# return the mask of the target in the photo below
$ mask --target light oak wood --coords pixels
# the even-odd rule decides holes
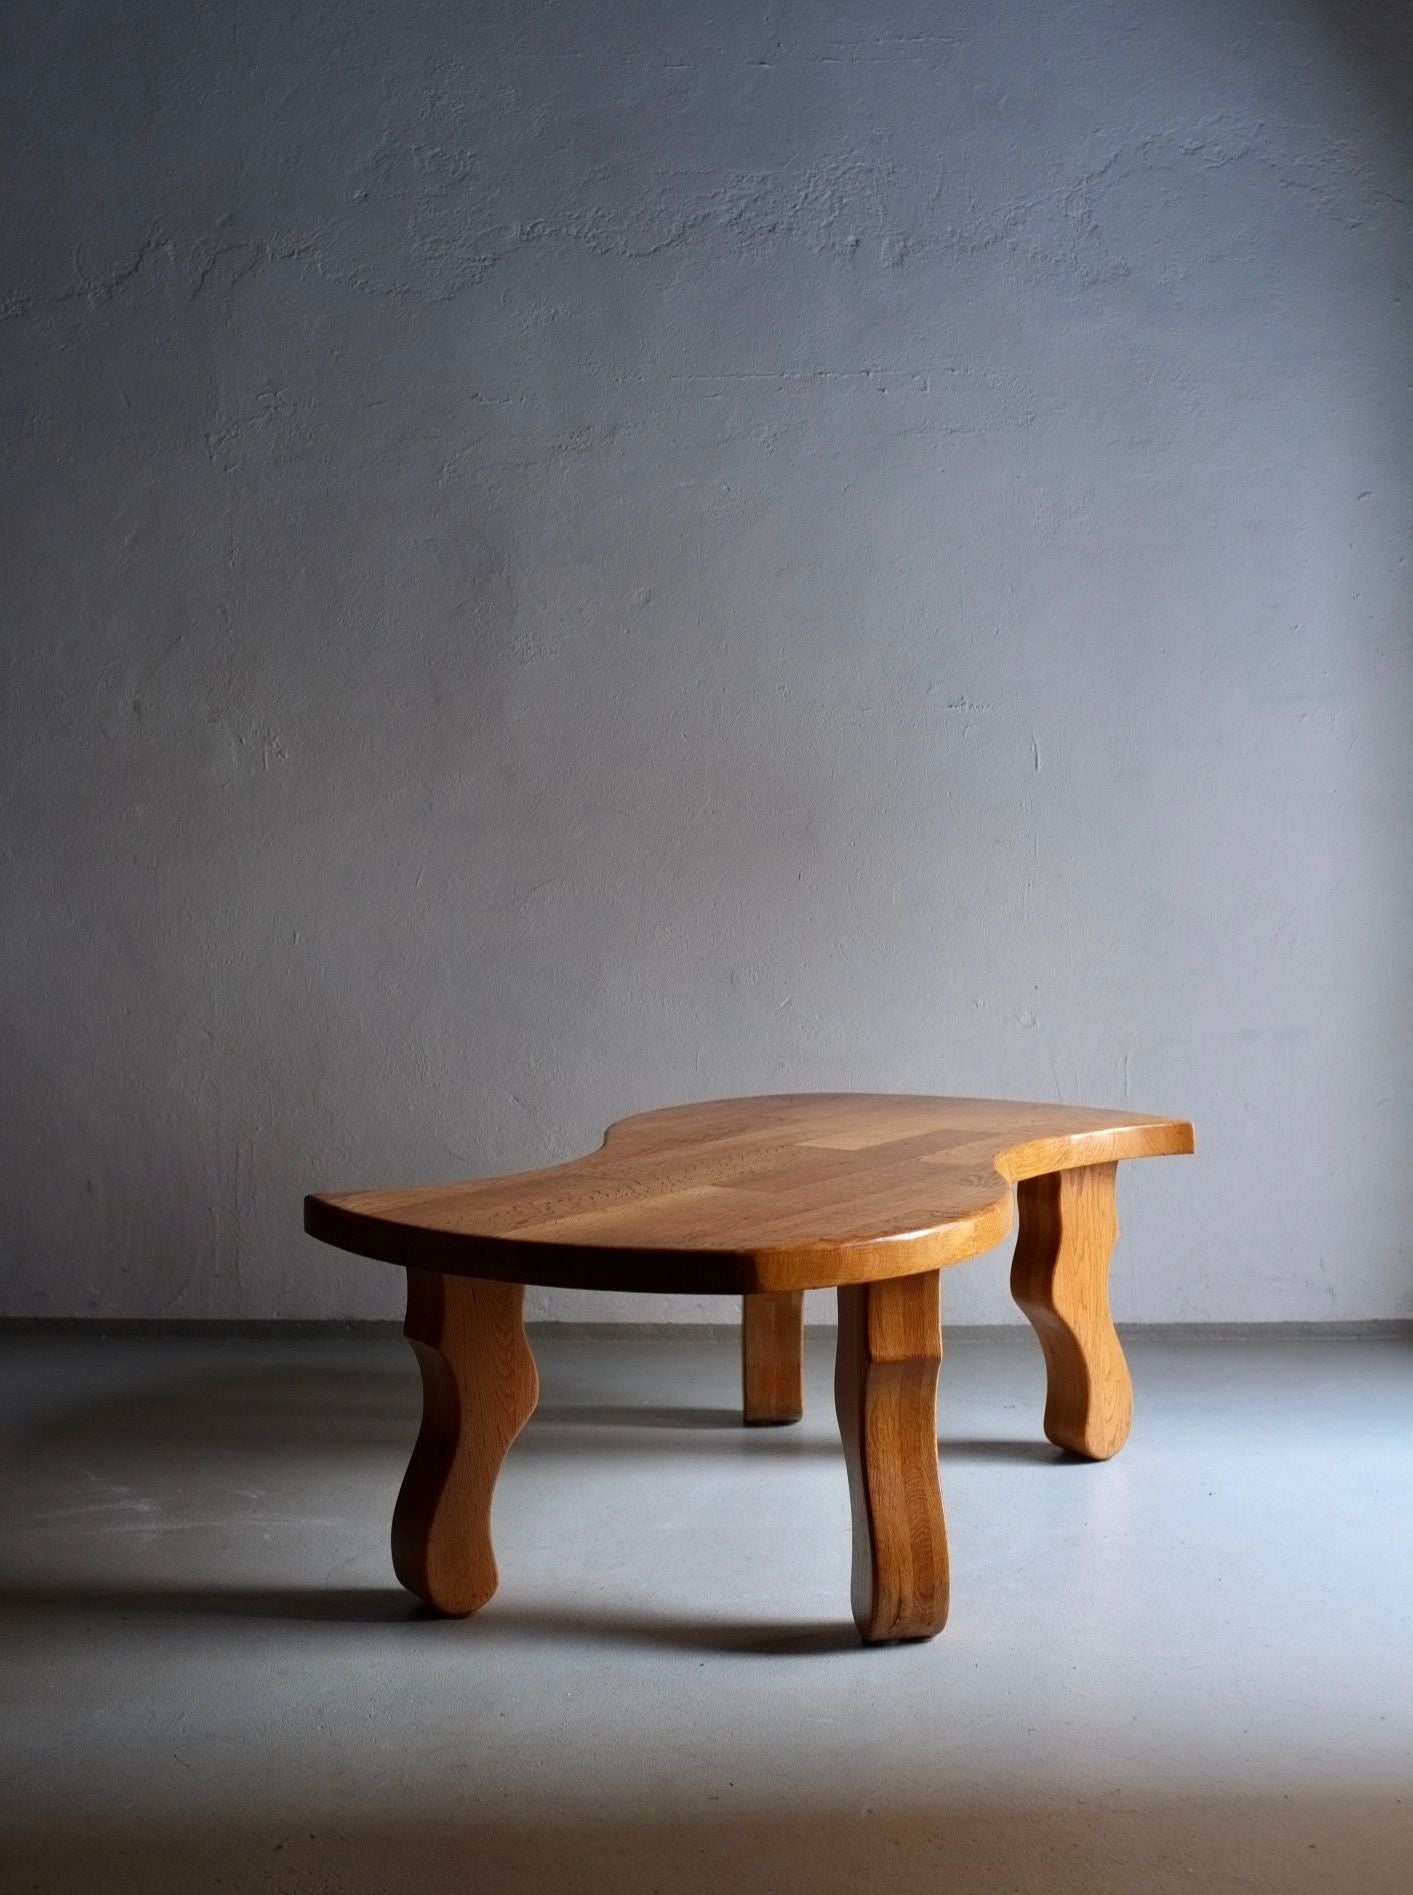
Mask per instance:
[[[848,1475],[853,1517],[852,1611],[860,1633],[868,1644],[932,1638],[946,1622],[949,1591],[948,1553],[938,1473],[936,1403],[941,1346],[939,1274],[929,1273],[840,1288],[835,1398]]]
[[[421,1367],[424,1402],[421,1429],[395,1507],[392,1531],[393,1566],[400,1582],[440,1613],[456,1617],[473,1613],[492,1597],[499,1581],[490,1534],[491,1496],[507,1450],[535,1408],[539,1381],[522,1322],[522,1286],[409,1270],[405,1332]]]
[[[535,1406],[537,1382],[521,1319],[523,1284],[742,1295],[743,1404],[747,1421],[792,1421],[801,1413],[802,1291],[838,1286],[840,1323],[835,1392],[854,1517],[853,1612],[867,1642],[931,1638],[947,1614],[947,1548],[937,1468],[935,1397],[941,1351],[939,1270],[994,1246],[1011,1229],[1018,1187],[1020,1227],[1011,1287],[1039,1334],[1047,1364],[1046,1434],[1060,1445],[1095,1459],[1116,1453],[1129,1428],[1131,1384],[1108,1308],[1107,1269],[1115,1236],[1114,1175],[1119,1160],[1193,1149],[1187,1122],[1099,1109],[904,1095],[818,1094],[722,1101],[639,1115],[611,1127],[599,1152],[546,1170],[462,1184],[307,1198],[306,1230],[333,1245],[408,1268],[408,1334],[423,1369],[424,1421],[393,1520],[394,1563],[402,1582],[442,1613],[469,1614],[491,1597],[498,1582],[490,1537],[491,1492],[507,1449]]]
[[[741,1334],[742,1360],[743,1416],[748,1426],[798,1422],[803,1413],[803,1292],[796,1291],[771,1294],[752,1294],[743,1298]]]
[[[612,1126],[599,1152],[550,1169],[479,1182],[309,1198],[305,1228],[338,1247],[410,1267],[515,1282],[593,1288],[739,1295],[833,1286],[936,1269],[980,1253],[1004,1239],[1013,1222],[1013,1183],[1038,1174],[1193,1148],[1190,1124],[1121,1111],[922,1096],[813,1094],[713,1102],[639,1115]]]
[[[1116,1164],[1110,1163],[1023,1180],[1019,1187],[1019,1230],[1011,1277],[1012,1295],[1037,1330],[1048,1370],[1044,1430],[1050,1441],[1088,1459],[1107,1460],[1123,1446],[1130,1430],[1133,1402],[1131,1378],[1111,1314],[1108,1293],[1109,1264],[1118,1233],[1115,1199]]]

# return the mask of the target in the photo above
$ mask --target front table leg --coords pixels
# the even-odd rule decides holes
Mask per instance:
[[[1019,1230],[1011,1277],[1012,1295],[1029,1319],[1041,1343],[1048,1375],[1044,1430],[1051,1442],[1087,1459],[1106,1460],[1118,1452],[1130,1432],[1133,1400],[1131,1378],[1110,1311],[1108,1288],[1110,1258],[1118,1232],[1115,1199],[1116,1164],[1110,1163],[1047,1174],[1022,1181],[1018,1187]]]
[[[941,1354],[940,1273],[931,1273],[840,1287],[835,1399],[848,1473],[853,1515],[852,1609],[862,1637],[868,1643],[929,1639],[943,1628],[948,1610],[948,1556],[938,1472],[936,1397]]]
[[[438,1612],[455,1617],[473,1613],[493,1597],[499,1580],[489,1531],[492,1491],[509,1447],[535,1408],[539,1381],[522,1322],[523,1286],[408,1268],[406,1334],[422,1369],[423,1411],[420,1431],[394,1510],[391,1553],[398,1581]]]

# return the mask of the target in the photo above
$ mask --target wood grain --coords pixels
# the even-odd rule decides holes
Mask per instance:
[[[462,1184],[310,1197],[305,1208],[307,1230],[337,1247],[406,1266],[488,1279],[588,1288],[744,1295],[875,1280],[933,1270],[990,1249],[1012,1228],[1014,1183],[1038,1174],[1192,1149],[1192,1128],[1185,1122],[1113,1110],[907,1095],[804,1094],[713,1102],[639,1115],[611,1127],[599,1152],[550,1169]]]
[[[797,1422],[803,1414],[803,1292],[796,1291],[773,1294],[752,1294],[743,1298],[741,1334],[742,1362],[743,1418],[748,1425],[768,1425]]]
[[[1019,1185],[1019,1230],[1011,1277],[1012,1295],[1034,1326],[1042,1346],[1047,1369],[1046,1436],[1054,1443],[1088,1459],[1107,1460],[1121,1449],[1130,1431],[1133,1401],[1131,1378],[1110,1311],[1108,1285],[1110,1258],[1118,1233],[1115,1198],[1116,1165],[1110,1163],[1028,1179]]]
[[[539,1382],[522,1321],[523,1286],[410,1270],[405,1333],[418,1358],[424,1388],[421,1429],[396,1503],[392,1529],[392,1559],[399,1582],[443,1615],[462,1616],[475,1612],[492,1597],[499,1583],[490,1530],[492,1493],[507,1450],[535,1408]]]
[[[835,1400],[848,1473],[853,1519],[852,1611],[864,1641],[878,1643],[932,1638],[946,1623],[949,1587],[948,1552],[938,1473],[936,1399],[941,1353],[940,1278],[934,1272],[840,1288]]]

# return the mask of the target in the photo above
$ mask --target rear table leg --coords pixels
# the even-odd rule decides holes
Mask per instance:
[[[499,1580],[489,1531],[492,1494],[505,1454],[537,1404],[538,1378],[522,1322],[523,1286],[408,1269],[408,1307],[404,1332],[419,1361],[424,1391],[421,1428],[395,1507],[392,1530],[392,1560],[399,1581],[438,1612],[456,1617],[473,1613],[493,1596]]]
[[[939,1273],[930,1273],[839,1288],[839,1330],[835,1392],[853,1510],[852,1608],[861,1635],[868,1644],[932,1638],[945,1624],[948,1607],[948,1555],[938,1473],[936,1398],[941,1349]]]
[[[788,1423],[800,1420],[803,1412],[803,1292],[751,1293],[742,1298],[742,1361],[743,1417],[747,1425]]]
[[[1116,1164],[1109,1163],[1048,1174],[1020,1182],[1018,1189],[1019,1231],[1011,1278],[1012,1296],[1029,1318],[1041,1342],[1047,1369],[1046,1435],[1052,1442],[1088,1459],[1103,1460],[1116,1454],[1128,1436],[1132,1415],[1132,1385],[1122,1347],[1113,1323],[1108,1296],[1109,1263],[1118,1230],[1115,1202]]]

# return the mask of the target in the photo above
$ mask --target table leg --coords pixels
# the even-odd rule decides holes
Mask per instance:
[[[490,1533],[491,1495],[507,1450],[535,1408],[539,1380],[522,1321],[523,1286],[409,1269],[405,1334],[418,1359],[422,1377],[423,1411],[419,1435],[396,1503],[392,1529],[392,1560],[399,1581],[437,1611],[454,1617],[471,1614],[491,1599],[499,1582]]]
[[[1039,1335],[1047,1367],[1046,1435],[1052,1442],[1088,1459],[1104,1460],[1116,1454],[1128,1436],[1132,1415],[1132,1384],[1122,1348],[1113,1323],[1108,1296],[1109,1263],[1118,1230],[1115,1202],[1116,1164],[1110,1163],[1052,1173],[1022,1181],[1018,1187],[1019,1231],[1011,1277],[1012,1294]]]
[[[853,1516],[852,1608],[861,1635],[868,1644],[931,1638],[945,1625],[948,1606],[948,1556],[938,1472],[936,1399],[941,1350],[939,1273],[929,1273],[838,1288],[839,1330],[835,1385],[836,1405],[848,1472]]]
[[[743,1417],[747,1426],[798,1422],[803,1412],[803,1292],[751,1293],[742,1298],[742,1363]]]

